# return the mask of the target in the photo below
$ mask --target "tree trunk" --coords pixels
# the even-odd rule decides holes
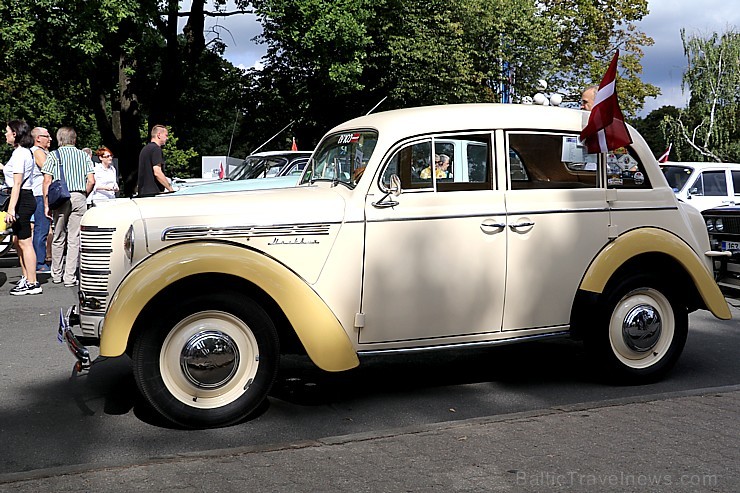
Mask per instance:
[[[158,83],[155,97],[149,115],[149,128],[156,124],[167,125],[176,125],[176,119],[177,107],[182,90],[180,56],[177,35],[179,0],[168,0],[167,19],[163,34],[166,42],[165,55],[161,58],[162,74],[161,79]]]
[[[114,112],[114,121],[119,120],[115,125],[119,127],[117,139],[120,144],[118,151],[118,167],[119,173],[123,180],[125,195],[131,195],[134,191],[138,176],[138,156],[142,146],[142,140],[140,134],[140,123],[139,104],[136,94],[131,88],[131,82],[126,73],[126,69],[129,65],[135,68],[137,62],[133,61],[129,62],[122,53],[119,59],[118,69],[119,87],[118,99],[120,103],[120,109]]]

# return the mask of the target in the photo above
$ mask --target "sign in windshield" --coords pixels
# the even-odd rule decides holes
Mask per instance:
[[[314,153],[308,169],[304,174],[301,183],[324,180],[342,183],[352,188],[356,185],[363,173],[377,143],[377,131],[357,130],[331,135],[322,142]]]

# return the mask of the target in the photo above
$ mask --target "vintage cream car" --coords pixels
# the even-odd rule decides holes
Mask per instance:
[[[589,114],[569,109],[518,105],[478,104],[415,108],[368,115],[335,127],[320,141],[298,188],[185,196],[171,195],[121,201],[88,210],[82,224],[79,311],[60,316],[60,336],[78,357],[78,368],[90,365],[86,344],[99,344],[101,357],[130,354],[138,387],[154,409],[173,422],[190,427],[220,426],[236,422],[250,414],[267,397],[283,353],[304,351],[319,368],[333,372],[352,369],[367,355],[492,345],[563,336],[582,337],[608,376],[639,383],[660,377],[677,361],[686,340],[689,312],[702,308],[725,320],[730,311],[712,276],[706,225],[696,209],[678,203],[644,140],[631,128],[634,144],[624,151],[639,169],[628,177],[607,174],[606,155],[587,155],[577,138]],[[432,171],[436,160],[449,164]]]

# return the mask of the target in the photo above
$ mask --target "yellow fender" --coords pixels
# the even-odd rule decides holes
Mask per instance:
[[[289,320],[312,361],[319,367],[327,371],[341,371],[359,366],[359,360],[347,334],[333,313],[311,287],[297,275],[281,264],[267,256],[245,248],[218,242],[200,242],[177,245],[151,256],[133,269],[123,281],[110,301],[101,336],[100,355],[111,357],[120,356],[126,349],[131,330],[142,309],[161,291],[178,280],[197,274],[208,272],[222,273],[240,277],[257,285],[276,301]]]
[[[640,254],[657,252],[667,254],[679,262],[690,276],[694,283],[707,308],[719,319],[727,320],[731,319],[731,313],[726,301],[711,274],[696,253],[684,242],[674,235],[663,230],[655,228],[642,228],[627,232],[619,237],[604,248],[590,265],[581,283],[581,289],[595,293],[602,293],[607,283],[617,269],[631,258]]]

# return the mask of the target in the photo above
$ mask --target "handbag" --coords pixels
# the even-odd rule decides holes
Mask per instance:
[[[48,203],[49,209],[55,210],[60,207],[70,200],[71,196],[65,179],[63,167],[60,155],[58,151],[54,151],[59,162],[60,178],[52,182],[49,186],[47,194],[48,196]]]
[[[0,199],[2,202],[2,206],[0,206],[0,235],[8,235],[12,234],[12,226],[6,223],[7,210],[9,206],[10,199],[10,195],[2,192],[0,192]]]

